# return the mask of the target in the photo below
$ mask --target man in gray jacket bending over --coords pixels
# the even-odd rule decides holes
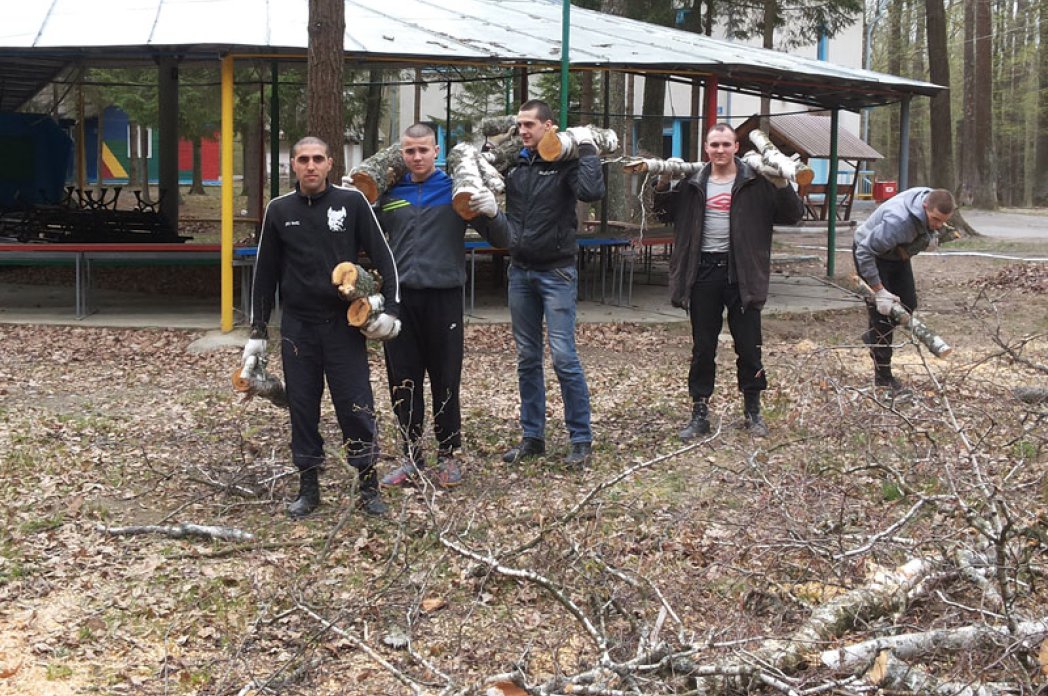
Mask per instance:
[[[898,301],[911,313],[917,306],[915,284],[910,259],[917,254],[937,245],[937,233],[951,217],[956,208],[955,200],[948,190],[917,187],[904,191],[880,205],[874,212],[855,232],[853,256],[857,272],[875,293],[867,303],[869,327],[863,336],[864,343],[869,346],[875,369],[875,386],[888,387],[893,397],[907,396],[910,391],[893,376],[891,367],[893,330],[895,322],[890,316],[893,303]]]

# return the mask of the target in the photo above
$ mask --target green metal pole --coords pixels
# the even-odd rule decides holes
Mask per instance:
[[[838,170],[839,166],[838,157],[838,139],[839,109],[833,109],[831,113],[830,132],[830,151],[829,172],[827,186],[828,221],[827,236],[827,277],[832,278],[835,274],[836,232],[837,188]]]
[[[271,68],[270,128],[270,200],[280,196],[280,128],[279,105],[279,65],[277,61],[271,61]]]
[[[559,126],[562,131],[568,126],[569,84],[569,78],[570,52],[569,48],[570,32],[570,0],[563,0],[562,29],[561,83],[560,116]]]

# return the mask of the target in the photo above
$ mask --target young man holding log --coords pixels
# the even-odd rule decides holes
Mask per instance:
[[[376,472],[375,420],[365,338],[387,341],[399,333],[397,267],[367,199],[358,191],[330,185],[327,178],[333,164],[327,144],[318,138],[305,136],[291,149],[291,166],[297,178],[296,190],[272,200],[267,207],[260,235],[251,304],[251,332],[243,353],[243,362],[266,354],[267,328],[278,288],[281,302],[281,353],[290,413],[292,458],[300,473],[299,496],[288,506],[288,514],[298,519],[312,513],[319,504],[319,472],[324,461],[323,439],[319,431],[320,405],[326,379],[342,434],[346,458],[360,476],[360,506],[368,515],[383,515],[387,509],[380,497]],[[342,262],[357,262],[360,251],[365,251],[381,274],[384,309],[358,331],[347,323],[347,304],[331,281],[332,270]]]
[[[517,127],[523,146],[506,180],[506,214],[510,238],[508,246],[510,254],[508,301],[517,353],[518,382],[521,401],[520,416],[523,439],[503,455],[503,462],[516,463],[545,453],[546,396],[544,374],[543,324],[544,320],[554,369],[560,384],[571,448],[564,460],[569,467],[583,467],[592,454],[589,390],[575,343],[577,284],[576,202],[592,202],[602,199],[606,190],[601,164],[591,131],[584,127],[566,129],[577,146],[577,157],[547,162],[538,156],[539,142],[554,126],[552,109],[544,101],[532,100],[522,104],[517,115]]]
[[[803,203],[786,178],[762,174],[736,156],[740,146],[733,128],[726,124],[716,124],[708,131],[704,147],[710,165],[671,186],[670,176],[661,176],[655,187],[655,209],[662,220],[674,223],[674,243],[670,264],[671,304],[689,310],[694,344],[687,384],[692,403],[691,419],[679,435],[685,442],[710,431],[708,405],[715,383],[715,356],[725,308],[737,358],[737,384],[744,397],[744,425],[753,436],[764,437],[769,432],[760,414],[760,393],[768,387],[761,356],[761,310],[767,300],[773,224],[796,224],[803,215]]]
[[[906,396],[911,392],[893,375],[891,366],[893,330],[896,322],[892,317],[892,307],[895,302],[900,302],[907,311],[912,312],[917,306],[915,283],[910,260],[915,255],[938,244],[937,234],[953,215],[957,204],[948,190],[916,187],[902,192],[882,203],[856,231],[854,236],[853,257],[858,274],[875,294],[867,302],[868,328],[862,337],[874,361],[874,386],[887,387],[894,398]]]
[[[403,441],[405,461],[382,478],[381,486],[390,487],[415,483],[425,464],[422,442],[425,412],[424,379],[429,376],[431,392],[437,466],[430,480],[444,488],[459,485],[462,476],[454,451],[461,448],[460,386],[464,351],[463,312],[463,287],[466,279],[464,240],[467,223],[452,207],[452,178],[434,165],[439,151],[434,131],[428,125],[417,123],[404,130],[399,143],[406,172],[378,201],[379,219],[391,245],[400,276],[402,332],[384,345],[390,392]],[[506,246],[505,218],[499,218],[493,192],[482,188],[471,195],[470,208],[482,212],[471,225],[496,246]]]

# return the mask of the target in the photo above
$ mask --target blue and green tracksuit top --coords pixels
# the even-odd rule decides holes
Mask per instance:
[[[464,246],[463,241],[467,225],[472,226],[495,246],[505,246],[507,239],[504,216],[493,219],[479,216],[467,224],[452,208],[452,178],[438,168],[423,182],[414,182],[409,171],[378,200],[378,217],[393,252],[402,287],[414,289],[445,289],[463,286],[466,278]]]

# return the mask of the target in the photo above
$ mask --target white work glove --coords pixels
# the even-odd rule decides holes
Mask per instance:
[[[397,318],[384,312],[372,318],[361,330],[364,336],[369,339],[383,341],[391,340],[399,334],[401,327],[401,321]]]
[[[498,213],[498,207],[493,193],[488,188],[481,188],[480,190],[472,194],[468,204],[471,211],[490,218],[496,217]]]
[[[577,145],[581,146],[583,144],[587,143],[595,146],[591,130],[587,127],[570,127],[564,131],[570,135]]]
[[[873,294],[877,312],[885,316],[891,316],[891,310],[894,303],[900,301],[900,298],[890,292],[883,286]]]
[[[264,358],[266,353],[267,343],[266,339],[254,338],[249,338],[244,347],[242,357],[242,365],[247,366],[249,359],[253,357],[256,358],[256,363],[259,358]]]

